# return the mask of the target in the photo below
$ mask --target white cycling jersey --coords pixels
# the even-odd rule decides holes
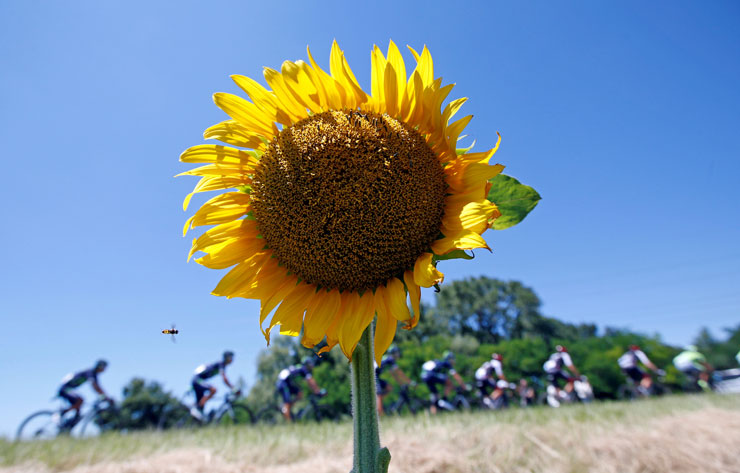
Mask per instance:
[[[484,380],[489,378],[491,374],[495,372],[496,376],[500,378],[503,374],[503,370],[502,363],[498,360],[490,359],[492,360],[487,361],[476,370],[475,375],[476,380]]]
[[[550,355],[548,360],[544,363],[543,368],[545,372],[552,373],[560,371],[564,366],[573,366],[572,360],[570,356],[567,352],[557,352]]]
[[[643,351],[639,350],[628,350],[618,359],[618,363],[621,369],[629,369],[634,368],[638,366],[638,361],[646,365],[650,363],[650,361]]]

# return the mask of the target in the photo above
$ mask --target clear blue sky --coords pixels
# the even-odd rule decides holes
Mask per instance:
[[[467,130],[481,148],[493,146],[497,129],[504,137],[497,159],[508,166],[506,172],[537,188],[545,199],[522,225],[504,232],[486,234],[494,253],[479,252],[474,262],[443,263],[448,280],[480,275],[523,281],[541,295],[544,313],[574,322],[585,321],[661,334],[668,343],[686,344],[703,325],[715,331],[740,322],[740,205],[737,191],[740,174],[740,7],[737,2],[381,2],[360,6],[355,2],[73,2],[7,1],[0,3],[0,132],[5,180],[0,189],[1,221],[0,326],[0,434],[9,434],[27,412],[47,405],[64,373],[87,367],[100,355],[112,363],[100,382],[114,396],[133,375],[161,380],[169,390],[182,393],[196,364],[215,360],[225,347],[237,351],[231,375],[253,380],[255,355],[265,346],[258,329],[256,302],[219,299],[208,294],[223,274],[185,261],[191,239],[180,236],[185,218],[180,203],[196,179],[172,177],[189,168],[176,160],[181,150],[202,142],[201,131],[226,117],[211,101],[213,91],[238,92],[228,75],[237,73],[261,79],[261,66],[279,67],[284,59],[305,59],[306,44],[325,67],[331,42],[336,37],[361,83],[368,89],[371,45],[429,45],[438,75],[458,84],[452,95],[471,97],[463,110],[476,116]],[[173,321],[182,332],[176,345],[158,332]]]

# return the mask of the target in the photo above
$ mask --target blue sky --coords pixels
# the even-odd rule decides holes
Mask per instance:
[[[27,412],[47,405],[64,373],[89,366],[100,355],[112,362],[100,382],[114,396],[133,375],[161,380],[169,390],[182,393],[196,364],[215,360],[225,347],[237,351],[231,374],[253,380],[255,355],[265,346],[257,327],[257,303],[245,300],[224,300],[208,295],[223,274],[185,261],[191,238],[182,238],[182,200],[196,180],[172,176],[189,168],[176,160],[186,147],[201,143],[202,130],[226,117],[211,101],[213,91],[239,92],[228,76],[241,73],[261,80],[262,66],[278,68],[283,60],[304,59],[307,44],[325,67],[332,39],[337,38],[361,84],[369,91],[369,52],[374,43],[385,49],[391,37],[397,44],[431,48],[437,75],[457,84],[451,97],[470,97],[463,110],[476,116],[466,130],[481,149],[494,145],[496,130],[504,136],[497,160],[507,165],[507,173],[535,187],[545,198],[525,222],[510,230],[485,234],[494,253],[479,252],[474,261],[442,264],[448,280],[480,275],[524,281],[540,295],[546,315],[661,334],[668,343],[686,344],[703,325],[715,331],[740,322],[740,205],[737,198],[740,159],[740,6],[735,2],[374,2],[285,2],[271,7],[268,2],[15,2],[0,3],[0,123],[5,181],[0,190],[3,259],[0,280],[0,370],[3,374],[0,434],[9,434]],[[158,332],[174,321],[182,333],[176,345]]]

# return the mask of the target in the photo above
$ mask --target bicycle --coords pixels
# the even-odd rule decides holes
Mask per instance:
[[[306,405],[302,407],[294,414],[292,416],[293,421],[312,421],[320,422],[325,419],[338,420],[337,416],[325,405],[320,403],[319,399],[323,398],[326,394],[326,390],[321,390],[318,394],[311,392],[308,397]]]
[[[327,419],[338,420],[339,418],[329,407],[319,402],[320,399],[326,396],[326,391],[322,390],[318,393],[309,393],[307,404],[302,407],[295,412],[291,412],[291,420],[294,422],[302,421],[304,422],[312,420],[318,422]],[[282,412],[282,405],[277,395],[273,402],[259,410],[255,417],[257,423],[273,425],[279,422],[284,418]]]
[[[247,406],[237,403],[241,397],[241,389],[235,389],[225,394],[221,405],[211,410],[200,418],[193,415],[191,411],[192,406],[184,400],[194,393],[192,389],[184,395],[182,400],[176,406],[165,406],[165,410],[161,413],[158,425],[159,430],[170,428],[190,428],[201,425],[214,424],[225,426],[232,425],[253,424],[255,420],[255,415]]]
[[[412,396],[409,384],[400,386],[398,398],[386,408],[384,410],[389,414],[401,415],[404,410],[408,410],[413,415],[415,415],[426,407],[424,402]]]
[[[664,384],[665,372],[661,370],[659,370],[649,389],[645,388],[628,377],[627,382],[619,387],[617,391],[617,399],[624,400],[632,401],[641,398],[655,396],[661,396],[670,394],[671,390]]]
[[[75,417],[74,409],[61,416],[62,408],[51,410],[41,410],[31,414],[21,422],[16,432],[16,441],[29,440],[42,440],[51,439],[61,435],[71,435],[76,426],[81,426],[76,435],[82,436],[90,431],[91,423],[95,421],[101,431],[115,429],[115,417],[118,412],[113,401],[108,398],[99,398],[93,404],[91,408]]]

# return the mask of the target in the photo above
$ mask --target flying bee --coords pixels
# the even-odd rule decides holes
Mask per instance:
[[[167,334],[171,335],[171,339],[173,343],[176,343],[176,339],[175,337],[179,332],[180,331],[175,328],[175,324],[172,324],[172,328],[163,330],[162,331],[163,334]]]

